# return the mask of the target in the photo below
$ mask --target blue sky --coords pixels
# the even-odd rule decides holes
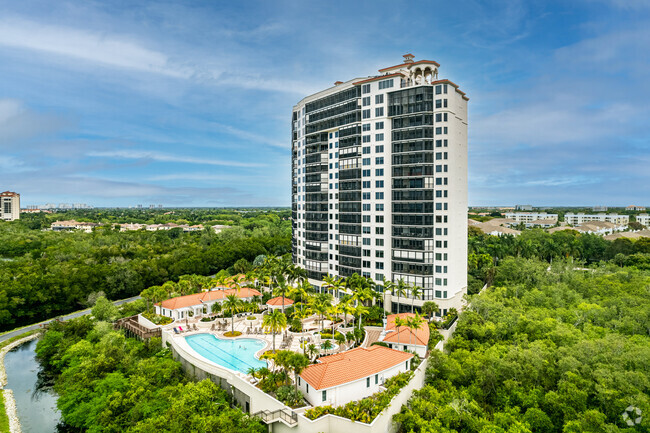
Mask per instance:
[[[124,206],[155,203],[170,206],[286,206],[290,204],[290,115],[292,106],[306,95],[330,86],[334,81],[374,75],[378,69],[399,63],[405,53],[440,62],[440,78],[451,78],[470,96],[469,205],[530,203],[535,205],[650,204],[650,0],[500,1],[326,1],[201,1],[56,1],[0,1],[0,189],[21,192],[23,204],[84,202],[98,206]]]

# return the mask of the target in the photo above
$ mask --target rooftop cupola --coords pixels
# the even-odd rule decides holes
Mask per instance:
[[[413,63],[414,61],[414,55],[409,53],[403,56],[404,58],[404,63]]]

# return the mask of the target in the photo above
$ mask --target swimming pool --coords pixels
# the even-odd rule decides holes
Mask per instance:
[[[256,368],[267,367],[267,363],[256,358],[255,354],[266,346],[266,342],[255,339],[232,339],[226,340],[217,338],[211,334],[196,334],[185,337],[185,339],[191,348],[206,359],[229,369],[245,373],[252,367]]]

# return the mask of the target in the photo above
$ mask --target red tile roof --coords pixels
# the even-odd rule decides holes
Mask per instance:
[[[229,295],[234,294],[241,298],[250,298],[254,296],[261,296],[260,292],[254,289],[247,288],[238,289],[214,290],[206,292],[172,298],[162,302],[162,307],[168,309],[173,310],[202,304],[203,303],[224,299]]]
[[[285,306],[289,305],[293,305],[294,301],[288,298],[278,297],[274,297],[276,298],[269,299],[266,303],[266,305],[271,306],[282,306],[283,303]]]
[[[14,192],[9,191],[5,191],[5,192],[0,193],[0,196],[7,197],[17,197],[20,195]]]
[[[405,326],[399,327],[399,344],[413,344],[423,346],[427,346],[428,344],[430,333],[428,323],[423,319],[422,324],[422,328],[417,330],[417,332]],[[412,313],[403,313],[399,314],[395,314],[387,316],[387,323],[386,330],[390,331],[382,341],[389,343],[398,343],[398,331],[394,324],[395,318],[399,316],[401,319],[405,319],[416,316]]]
[[[320,363],[308,366],[299,376],[316,390],[329,388],[361,379],[382,372],[408,360],[412,358],[412,354],[380,346],[372,346],[368,348],[361,347],[337,354],[320,358]]]

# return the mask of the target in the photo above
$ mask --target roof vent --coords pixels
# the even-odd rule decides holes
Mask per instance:
[[[404,58],[404,63],[413,63],[414,61],[414,55],[409,53],[403,56]]]
[[[339,84],[343,84],[343,82],[341,81],[337,81],[333,84],[336,86],[341,85]]]

